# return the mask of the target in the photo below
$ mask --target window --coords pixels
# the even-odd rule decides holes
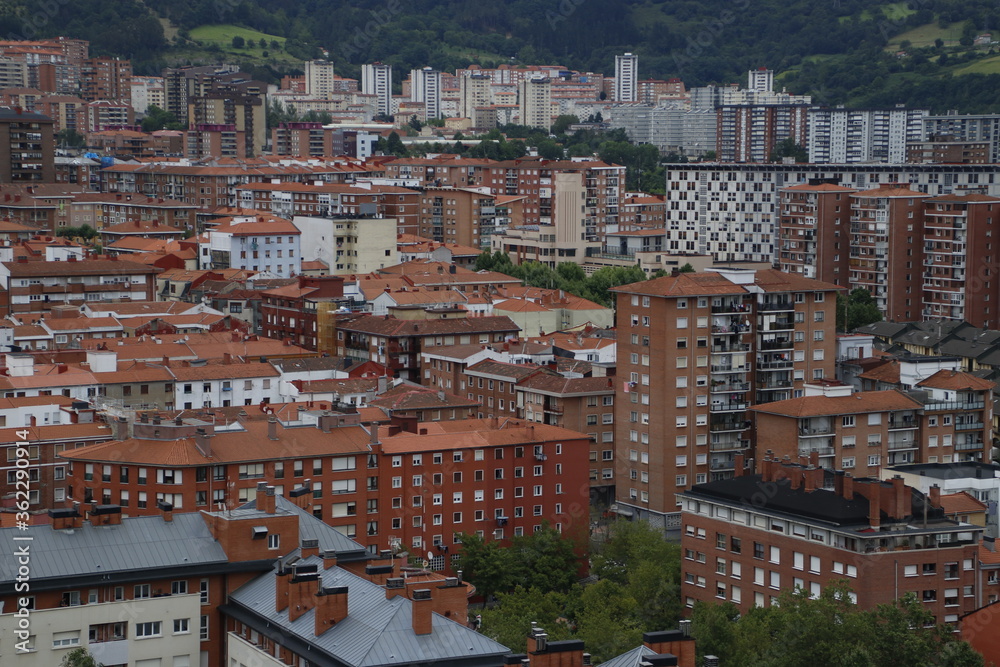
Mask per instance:
[[[185,634],[190,632],[189,625],[189,618],[184,618],[182,619],[174,619],[173,624],[173,634]]]
[[[151,622],[136,623],[135,636],[137,639],[161,636],[161,621],[155,621]]]
[[[80,645],[80,631],[69,631],[67,632],[59,632],[53,633],[53,648],[61,648]]]
[[[150,598],[151,594],[151,589],[150,584],[143,584],[139,585],[135,585],[133,599],[141,599]]]
[[[171,595],[180,595],[188,593],[188,583],[185,579],[171,582]]]

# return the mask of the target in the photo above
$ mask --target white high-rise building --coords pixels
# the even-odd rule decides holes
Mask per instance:
[[[774,78],[774,71],[762,67],[748,72],[748,89],[754,91],[762,93],[769,93],[773,92]]]
[[[638,57],[630,52],[616,56],[615,69],[615,87],[614,102],[637,102],[638,64]]]
[[[901,108],[887,109],[838,109],[810,109],[808,119],[808,150],[810,163],[821,164],[827,163],[842,164],[875,163],[901,164],[906,162],[908,143],[922,140],[924,118],[930,113],[926,110]]]
[[[551,95],[551,80],[546,77],[532,77],[534,78],[521,80],[518,86],[520,124],[547,130],[551,127],[553,119],[553,111]]]
[[[305,89],[306,95],[314,99],[329,99],[334,89],[334,81],[336,77],[332,62],[324,60],[311,60],[304,63],[305,77]]]
[[[410,70],[410,101],[424,103],[425,119],[433,119],[441,117],[442,73],[429,67],[421,69]]]
[[[460,96],[459,103],[459,117],[473,119],[475,108],[488,106],[492,103],[491,92],[492,78],[487,74],[472,73],[468,76],[459,77]]]
[[[392,69],[390,65],[378,62],[362,65],[362,93],[377,96],[376,114],[392,115]]]

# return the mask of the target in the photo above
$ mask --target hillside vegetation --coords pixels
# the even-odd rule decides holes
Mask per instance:
[[[131,57],[138,73],[154,73],[165,65],[216,62],[222,59],[239,62],[257,76],[271,81],[300,67],[298,60],[325,55],[335,62],[342,75],[357,76],[361,63],[379,60],[393,64],[397,86],[408,69],[427,65],[447,71],[472,63],[559,64],[575,69],[612,73],[615,54],[630,51],[639,54],[641,77],[681,77],[689,86],[744,81],[746,70],[763,65],[781,73],[780,84],[791,91],[813,93],[819,102],[859,106],[905,103],[917,98],[937,111],[952,108],[974,111],[1000,110],[1000,71],[991,59],[1000,49],[972,44],[976,35],[1000,28],[1000,6],[993,0],[921,0],[874,4],[866,0],[563,0],[497,0],[489,4],[444,0],[194,0],[75,0],[71,3],[36,0],[5,0],[0,6],[0,34],[25,37],[65,35],[90,39],[95,53]],[[233,33],[255,41],[254,48],[234,48]]]

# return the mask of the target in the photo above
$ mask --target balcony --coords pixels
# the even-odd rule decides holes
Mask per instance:
[[[788,299],[789,300],[781,300],[765,302],[758,304],[758,311],[765,312],[794,311],[794,304],[792,300]]]
[[[738,366],[726,364],[724,365],[712,365],[710,368],[711,373],[744,373],[749,371],[749,368],[745,365]]]
[[[821,425],[819,426],[800,426],[798,432],[800,436],[805,437],[825,435],[832,435],[834,431],[833,425]]]
[[[712,460],[709,464],[709,469],[715,471],[734,470],[735,466],[733,461],[722,461]]]
[[[915,449],[917,446],[915,441],[912,437],[896,440],[890,440],[888,443],[888,451],[897,451],[911,449]]]
[[[723,344],[724,345],[713,345],[710,350],[714,353],[727,353],[746,352],[750,350],[750,344],[731,344],[727,345]]]
[[[788,370],[793,367],[793,360],[776,360],[778,361],[757,362],[756,367],[757,371],[765,371]]]
[[[835,456],[835,448],[831,446],[827,446],[825,447],[811,447],[799,448],[798,453],[799,456],[804,456],[808,457],[811,453],[815,452],[820,456]]]
[[[735,393],[750,391],[750,383],[720,383],[718,384],[713,384],[709,390],[713,393]]]
[[[983,401],[972,401],[968,402],[929,402],[924,405],[924,410],[937,411],[947,411],[972,410],[983,409],[985,405]]]
[[[956,451],[976,451],[984,449],[984,443],[979,441],[973,441],[971,442],[958,443],[954,446]]]
[[[711,308],[711,313],[716,314],[736,314],[749,312],[749,306],[741,302],[732,301],[734,302],[726,302],[720,305],[713,305]]]
[[[917,427],[917,423],[915,417],[905,417],[901,418],[888,420],[888,427],[890,430],[895,429],[912,429]]]
[[[711,432],[742,431],[750,427],[750,422],[746,420],[718,420],[710,423],[709,428]]]
[[[955,423],[955,431],[966,431],[983,430],[985,426],[984,422],[975,421],[973,422]]]
[[[767,340],[763,340],[759,343],[758,348],[760,350],[776,350],[793,349],[793,343],[791,339],[786,337],[781,337]]]
[[[729,401],[727,402],[713,402],[711,405],[711,412],[740,411],[747,409],[748,405],[745,401]]]

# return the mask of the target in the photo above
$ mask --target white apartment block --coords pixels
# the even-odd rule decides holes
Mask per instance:
[[[390,65],[376,62],[376,63],[362,65],[362,75],[361,84],[363,93],[367,95],[375,95],[377,99],[376,114],[392,115],[392,69]]]
[[[958,114],[954,111],[944,115],[928,115],[923,118],[922,140],[928,140],[932,137],[950,135],[954,137],[956,141],[969,142],[981,142],[985,141],[990,143],[990,155],[989,162],[996,164],[1000,162],[1000,114],[984,114],[980,115]]]
[[[666,188],[668,205],[667,218],[667,251],[695,252],[712,255],[716,261],[772,262],[777,228],[778,190],[792,185],[823,181],[861,190],[871,189],[889,183],[901,183],[932,196],[956,193],[979,193],[1000,197],[1000,182],[992,165],[899,165],[877,164],[860,165],[764,164],[667,164]]]
[[[774,71],[762,67],[755,70],[749,70],[747,89],[761,93],[769,93],[773,92],[774,78]]]
[[[429,67],[421,69],[410,70],[410,101],[424,103],[424,120],[442,117],[442,73]]]
[[[641,104],[613,104],[605,110],[604,117],[611,127],[624,129],[632,142],[640,144],[653,144],[663,153],[679,150],[688,155],[697,156],[715,148],[717,128],[716,111],[707,109],[687,110],[678,105],[666,106],[653,106]]]
[[[6,644],[3,663],[23,667],[50,667],[61,664],[64,656],[75,648],[85,647],[99,664],[159,667],[196,667],[202,663],[200,634],[201,618],[200,596],[196,593],[152,597],[147,591],[144,598],[115,601],[98,601],[100,597],[108,596],[109,587],[96,584],[84,593],[90,597],[82,600],[79,590],[66,601],[66,606],[32,611],[27,652],[15,652],[14,645],[18,620],[9,609],[0,614],[0,633]],[[149,583],[129,588],[129,598],[134,594],[133,588],[149,588]]]
[[[328,99],[333,91],[335,86],[334,82],[336,77],[332,62],[324,60],[311,60],[304,63],[306,96],[319,99]]]
[[[518,84],[518,97],[520,120],[520,124],[528,126],[547,130],[551,127],[553,119],[553,112],[551,92],[551,79],[544,77],[536,77],[523,80]]]
[[[638,57],[630,52],[623,55],[617,55],[615,59],[615,77],[614,102],[638,102],[637,92],[638,72]]]
[[[810,164],[842,164],[875,163],[902,164],[906,162],[908,142],[920,141],[923,137],[924,118],[929,114],[928,110],[898,108],[894,109],[816,109],[808,111],[808,151]]]

